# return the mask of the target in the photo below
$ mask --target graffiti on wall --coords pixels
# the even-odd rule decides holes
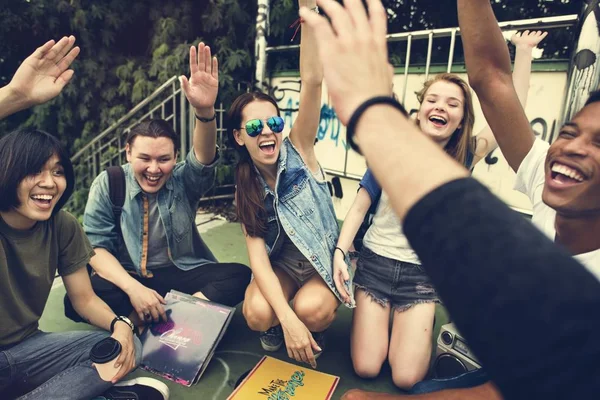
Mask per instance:
[[[263,83],[265,79],[266,59],[266,51],[267,43],[266,38],[268,34],[269,12],[269,4],[268,0],[258,0],[258,8],[256,22],[255,53],[256,64],[255,79],[259,88]]]
[[[578,42],[574,53],[571,74],[571,79],[569,96],[565,116],[565,120],[570,120],[576,112],[582,108],[591,92],[598,89],[598,84],[600,80],[598,65],[598,58],[600,55],[600,0],[585,0],[580,18],[580,32],[578,36]]]
[[[341,135],[343,125],[339,120],[333,107],[328,104],[322,104],[320,112],[320,123],[316,138],[320,141],[330,140],[334,142],[336,148],[339,146],[348,151],[349,147],[344,139]],[[298,94],[300,89],[299,81],[284,81],[284,82],[297,84],[297,87],[287,87],[283,88],[275,87],[271,90],[271,95],[278,101],[286,126],[291,128],[299,108]],[[555,118],[550,122],[542,117],[535,117],[530,120],[530,125],[536,136],[549,143],[553,142],[557,121]],[[493,151],[485,158],[485,162],[489,165],[495,165],[498,160]],[[410,109],[409,115],[414,118],[419,109]]]

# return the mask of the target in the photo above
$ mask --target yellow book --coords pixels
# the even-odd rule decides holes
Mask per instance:
[[[298,366],[265,355],[230,396],[226,400],[330,400],[339,381],[339,377],[316,371],[308,367]]]

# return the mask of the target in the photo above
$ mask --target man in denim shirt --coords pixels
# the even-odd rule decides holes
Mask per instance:
[[[193,147],[183,162],[177,163],[176,134],[169,123],[163,120],[152,120],[141,123],[132,129],[127,137],[126,152],[128,163],[123,166],[126,183],[125,198],[119,222],[114,219],[107,173],[103,172],[93,181],[84,215],[84,229],[96,253],[89,262],[95,271],[92,282],[95,292],[120,315],[129,315],[137,325],[166,318],[163,297],[169,290],[174,289],[216,302],[233,306],[241,301],[250,278],[250,271],[245,265],[234,263],[219,263],[200,237],[195,225],[195,216],[199,200],[214,179],[218,156],[216,149],[216,128],[214,104],[218,85],[217,60],[211,56],[209,47],[201,43],[198,48],[190,47],[191,78],[180,77],[182,88],[188,100],[195,110],[197,119],[193,139]],[[66,297],[65,306],[67,316],[77,321],[81,320]]]

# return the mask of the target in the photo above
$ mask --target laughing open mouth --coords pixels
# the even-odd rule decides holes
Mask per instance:
[[[269,141],[265,141],[259,144],[259,149],[265,153],[269,154],[273,154],[275,150],[275,148],[276,142],[273,140],[267,140]]]
[[[160,179],[163,176],[161,175],[156,176],[145,174],[144,173],[144,178],[151,183],[157,183]]]
[[[442,127],[446,125],[447,124],[447,120],[441,116],[433,115],[429,117],[429,121],[433,123],[436,126]]]
[[[557,162],[553,162],[551,166],[551,177],[553,180],[562,184],[574,183],[578,183],[583,182],[586,178],[584,174],[580,171],[576,169]]]
[[[33,201],[40,205],[45,206],[49,206],[51,203],[54,197],[53,195],[41,194],[31,195],[30,197]]]

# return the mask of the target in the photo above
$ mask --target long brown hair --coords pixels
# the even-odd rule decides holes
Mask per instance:
[[[457,74],[444,73],[438,75],[433,78],[426,81],[420,91],[416,93],[420,105],[424,100],[425,96],[431,85],[439,81],[444,81],[455,84],[461,88],[464,97],[463,108],[463,118],[461,122],[461,127],[455,130],[445,147],[445,151],[456,160],[464,166],[466,162],[468,153],[475,154],[473,131],[475,116],[473,105],[473,100],[469,85],[461,78]]]
[[[264,237],[267,229],[266,222],[267,217],[264,205],[264,190],[255,167],[246,146],[240,146],[235,139],[234,131],[241,127],[242,117],[242,112],[247,105],[254,101],[263,101],[268,102],[274,105],[277,111],[277,115],[280,115],[280,110],[276,102],[272,97],[260,92],[249,92],[241,95],[236,98],[228,111],[227,117],[228,123],[228,132],[229,138],[235,147],[238,155],[238,161],[235,172],[236,190],[236,210],[238,218],[245,226],[247,234],[252,237]]]

